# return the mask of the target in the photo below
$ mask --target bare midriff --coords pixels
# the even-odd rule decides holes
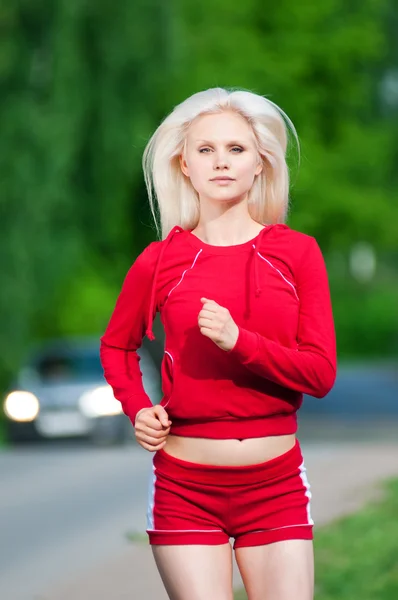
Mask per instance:
[[[258,438],[250,438],[241,440],[235,439],[219,439],[184,437],[170,434],[163,449],[167,453],[182,460],[199,464],[231,466],[241,466],[265,462],[283,454],[295,446],[295,434],[277,436],[270,436]]]

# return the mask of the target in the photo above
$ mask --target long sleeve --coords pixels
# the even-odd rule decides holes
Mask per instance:
[[[149,301],[153,276],[153,267],[148,246],[136,260],[126,275],[122,288],[104,335],[101,337],[100,356],[105,378],[112,388],[115,396],[121,403],[124,412],[130,419],[133,424],[137,413],[142,408],[151,407],[152,403],[143,386],[142,375],[139,364],[140,358],[137,352],[142,343],[148,318]]]
[[[230,353],[249,369],[273,382],[288,388],[320,398],[325,396],[333,386],[336,375],[336,342],[328,280],[325,264],[319,246],[314,238],[309,237],[309,242],[298,267],[296,275],[297,290],[300,306],[296,348],[287,348],[256,333],[240,327],[237,343]]]

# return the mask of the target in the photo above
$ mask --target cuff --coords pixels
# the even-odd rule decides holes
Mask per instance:
[[[240,360],[243,364],[251,362],[257,353],[258,347],[258,334],[254,332],[249,331],[243,328],[239,327],[239,332],[237,341],[234,347],[230,350],[230,354],[234,356]]]
[[[152,408],[153,405],[148,395],[144,395],[139,397],[135,396],[130,397],[126,403],[126,413],[134,427],[137,413],[144,408]]]

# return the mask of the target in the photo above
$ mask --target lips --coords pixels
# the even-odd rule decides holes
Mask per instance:
[[[232,181],[235,179],[228,177],[219,177],[211,179],[211,181]]]

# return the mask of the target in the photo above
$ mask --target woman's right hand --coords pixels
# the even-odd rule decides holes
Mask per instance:
[[[170,430],[171,422],[165,409],[160,405],[156,405],[149,408],[144,408],[137,412],[135,423],[135,435],[138,442],[143,448],[151,452],[157,451],[164,447],[168,435]]]

